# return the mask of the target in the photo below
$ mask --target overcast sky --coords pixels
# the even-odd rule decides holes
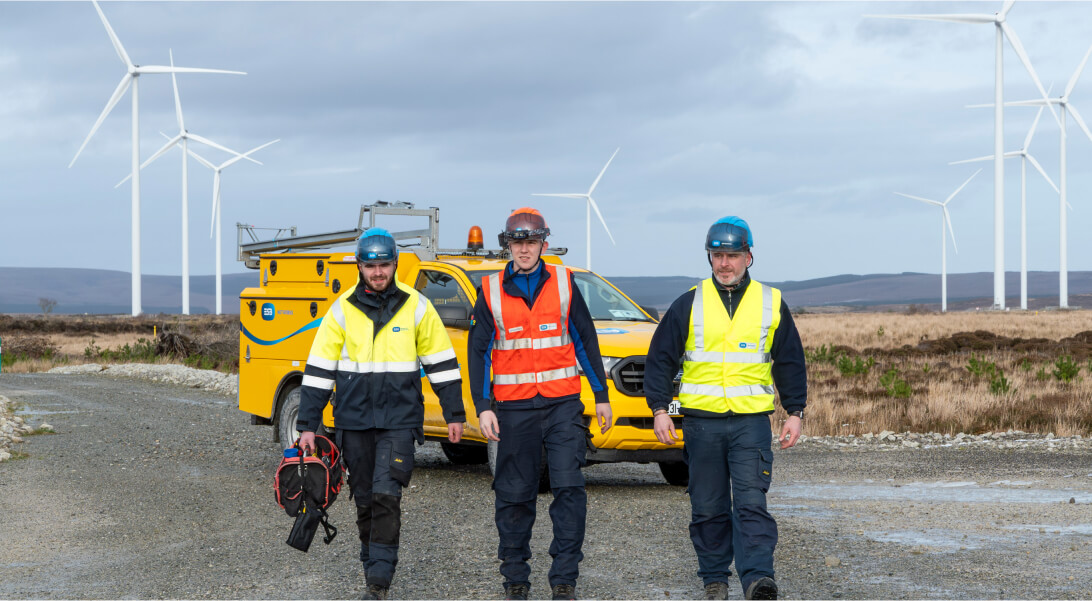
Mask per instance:
[[[585,265],[585,206],[582,200],[531,197],[534,192],[585,192],[616,147],[621,149],[594,194],[617,243],[613,247],[593,214],[593,269],[607,276],[705,275],[704,234],[710,223],[726,214],[743,216],[755,232],[755,277],[769,281],[800,280],[843,273],[940,272],[940,210],[896,195],[894,191],[943,200],[979,167],[981,172],[950,205],[959,253],[948,246],[948,272],[993,271],[993,164],[948,166],[949,162],[993,153],[993,112],[964,106],[993,101],[994,26],[865,19],[866,13],[994,13],[999,2],[805,2],[583,2],[373,3],[359,2],[103,2],[102,8],[135,64],[168,64],[170,48],[177,65],[247,71],[246,76],[194,74],[178,76],[187,129],[242,152],[278,137],[280,142],[254,155],[263,165],[239,162],[223,172],[224,271],[246,271],[235,259],[236,222],[265,226],[297,226],[302,235],[353,228],[361,204],[379,199],[440,207],[442,246],[462,246],[469,226],[479,224],[492,242],[511,209],[531,205],[543,211],[553,232],[551,244],[570,248],[569,263]],[[114,186],[130,169],[131,100],[122,99],[71,169],[68,165],[125,71],[91,2],[0,2],[0,266],[130,269],[130,188]],[[1092,42],[1091,3],[1019,1],[1008,16],[1043,81],[1058,96]],[[173,149],[142,173],[143,273],[181,274],[181,152]],[[1069,119],[1069,270],[1092,270],[1092,144]],[[1058,270],[1058,196],[1029,168],[1029,268]],[[148,75],[140,77],[141,159],[150,156],[176,128],[170,76]],[[190,160],[191,274],[214,273],[213,241],[209,238],[212,175]],[[1006,270],[1019,270],[1020,162],[1006,162]],[[1038,94],[1012,49],[1005,45],[1005,100],[1033,99]],[[1058,127],[1046,113],[1030,150],[1058,180]],[[1020,147],[1036,110],[1012,107],[1005,112],[1005,150]],[[1092,74],[1086,74],[1072,94],[1073,104],[1092,120]],[[196,148],[217,164],[230,156]]]

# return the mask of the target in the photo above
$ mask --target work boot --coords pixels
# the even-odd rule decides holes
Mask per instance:
[[[505,586],[505,600],[524,600],[528,599],[529,585],[522,583],[516,583]]]
[[[375,584],[368,584],[362,599],[367,600],[383,600],[388,599],[388,587]]]
[[[565,584],[552,585],[552,600],[576,600],[575,591],[575,585]]]
[[[713,582],[705,585],[705,599],[710,600],[723,600],[728,599],[729,588],[727,583],[723,582]]]
[[[778,597],[778,588],[773,578],[767,577],[762,577],[748,585],[745,594],[745,598],[749,600],[776,600]]]

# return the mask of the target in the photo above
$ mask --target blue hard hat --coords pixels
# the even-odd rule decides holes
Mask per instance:
[[[385,228],[370,228],[361,235],[357,242],[356,257],[359,262],[384,262],[397,260],[397,249],[395,239]]]
[[[751,231],[746,221],[736,216],[729,216],[717,220],[708,230],[705,247],[707,251],[734,252],[742,252],[750,250],[754,245]]]

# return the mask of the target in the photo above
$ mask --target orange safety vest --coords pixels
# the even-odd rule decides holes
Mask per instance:
[[[528,308],[524,300],[506,293],[502,286],[503,270],[482,280],[482,291],[494,319],[495,331],[492,352],[493,391],[496,401],[524,400],[539,395],[550,398],[555,398],[580,394],[581,386],[574,347],[568,326],[571,301],[571,282],[568,267],[544,264],[544,268],[549,275],[532,307]]]

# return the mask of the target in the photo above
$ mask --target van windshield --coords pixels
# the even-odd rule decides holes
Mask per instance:
[[[593,319],[597,321],[639,321],[652,322],[638,306],[599,276],[593,273],[573,271],[576,283]],[[483,279],[499,270],[475,270],[466,272],[476,288],[480,288]]]

